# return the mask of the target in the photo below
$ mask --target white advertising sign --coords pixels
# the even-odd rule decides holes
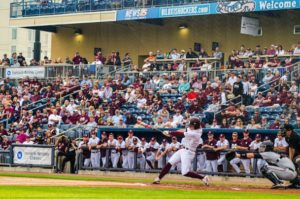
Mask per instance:
[[[43,165],[47,166],[47,165],[51,166],[52,162],[51,163],[52,157],[52,148],[35,147],[15,146],[13,149],[14,158],[13,159],[13,163],[15,164],[38,165],[36,166]]]
[[[260,27],[259,24],[259,20],[255,18],[243,17],[242,16],[241,25],[241,34],[245,34],[255,36],[259,36],[259,31]]]
[[[24,68],[19,67],[17,68],[6,68],[5,72],[6,76],[12,79],[16,79],[23,78],[28,76],[30,78],[36,77],[39,78],[44,78],[45,76],[45,68],[43,67],[32,67],[28,68],[24,67]]]

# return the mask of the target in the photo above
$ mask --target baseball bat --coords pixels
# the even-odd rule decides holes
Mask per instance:
[[[157,131],[161,133],[162,133],[164,132],[159,129],[154,127],[153,127],[150,125],[142,122],[138,122],[139,124],[147,128],[149,128],[153,130]]]

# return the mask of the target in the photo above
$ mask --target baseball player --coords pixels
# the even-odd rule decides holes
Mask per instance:
[[[146,165],[145,162],[146,162],[145,158],[145,154],[148,147],[148,143],[147,143],[145,138],[143,137],[142,136],[140,145],[141,153],[142,158],[141,156],[142,159],[140,160],[144,162],[142,163],[141,161],[140,164],[140,169],[144,170]]]
[[[214,135],[212,131],[209,131],[208,134],[208,140],[205,141],[203,146],[201,147],[209,151],[205,151],[206,157],[206,170],[209,172],[217,173],[218,171],[217,167],[218,163],[217,162],[219,155],[219,153],[214,151],[217,147],[217,142],[214,138]]]
[[[142,149],[141,147],[139,142],[138,144],[138,139],[134,138],[133,141],[133,142],[128,148],[128,160],[133,163],[133,165],[129,165],[130,170],[131,169],[134,169],[134,161],[135,155],[137,159],[137,165],[135,165],[141,169],[144,169],[145,167],[145,155],[144,157]]]
[[[156,154],[160,146],[158,142],[157,142],[155,137],[152,137],[148,145],[148,148],[146,150],[146,164],[147,162],[146,168],[149,168],[154,169],[155,160]]]
[[[89,140],[89,139],[87,134],[84,134],[83,136],[83,140],[79,143],[78,148],[79,149],[76,153],[76,157],[77,161],[79,158],[79,154],[82,154],[83,160],[83,166],[86,167],[90,166],[91,161],[90,156],[91,158],[91,150],[90,152],[88,144]]]
[[[172,138],[172,142],[170,143],[168,148],[167,151],[167,161],[173,156],[171,155],[175,155],[173,154],[180,149],[181,145],[182,144],[178,141],[176,136],[173,136]],[[171,170],[175,170],[176,166],[178,171],[179,169],[180,171],[181,165],[181,163],[177,163],[179,164],[172,166]]]
[[[102,132],[101,134],[101,138],[98,143],[96,148],[99,149],[100,149],[100,155],[102,163],[102,167],[106,167],[106,156],[107,140],[107,134],[106,132]]]
[[[114,140],[114,134],[112,133],[110,133],[108,138],[107,145],[108,148],[112,148],[110,150],[110,158],[112,163],[112,167],[115,168],[117,168],[117,164],[119,160],[120,154],[117,152],[116,147],[116,146],[118,142],[115,138]]]
[[[91,133],[91,138],[89,139],[88,146],[91,153],[91,164],[92,168],[99,168],[100,166],[100,153],[98,149],[96,148],[98,143],[99,143],[100,139],[96,136],[96,132],[94,129]]]
[[[205,170],[206,162],[206,156],[205,152],[201,151],[197,151],[197,171],[203,171]],[[201,137],[200,140],[199,144],[197,148],[200,149],[202,148],[203,144],[203,140]]]
[[[165,156],[167,153],[169,146],[169,144],[165,138],[164,140],[163,138],[162,143],[159,148],[156,154],[156,157],[155,158],[158,162],[158,168],[160,168],[160,169],[164,167],[165,165],[164,157],[165,158],[166,158]]]
[[[209,181],[209,180],[208,176],[204,176],[190,170],[193,159],[194,161],[196,151],[199,144],[202,133],[202,129],[200,129],[200,120],[197,118],[191,118],[190,121],[189,128],[184,132],[174,132],[164,131],[163,134],[169,137],[172,136],[184,136],[184,142],[182,143],[183,147],[174,154],[169,160],[166,166],[163,168],[158,177],[156,177],[153,183],[155,184],[159,184],[161,180],[170,170],[173,165],[177,165],[180,161],[181,163],[181,172],[183,176],[200,179],[204,182],[205,185],[208,185]]]
[[[295,169],[295,167],[292,161],[287,157],[282,156],[274,152],[273,151],[273,143],[268,141],[264,141],[260,146],[259,148],[259,152],[249,153],[245,152],[241,152],[237,153],[233,151],[227,153],[225,158],[229,161],[230,161],[235,158],[243,159],[247,159],[256,158],[265,160],[266,162],[262,168],[261,171],[263,176],[270,180],[273,184],[272,188],[274,189],[281,188],[285,188],[284,184],[283,184],[282,180],[291,181],[292,181],[297,177],[297,173]]]
[[[260,134],[256,134],[255,138],[256,139],[252,141],[249,146],[251,151],[258,151],[259,148],[262,142],[261,141],[261,136]],[[257,161],[256,163],[258,172],[260,173],[260,170],[265,163],[266,162],[262,159],[256,159]],[[251,159],[251,163],[254,169],[254,159],[255,158]]]
[[[250,160],[248,159],[241,159],[237,157],[230,161],[230,163],[236,172],[239,173],[241,172],[239,166],[236,164],[240,164],[238,163],[242,162],[244,169],[246,174],[250,174]],[[253,140],[249,137],[249,133],[248,130],[246,130],[243,132],[243,136],[245,136],[239,141],[237,143],[236,149],[245,151],[249,150],[249,147],[252,141]]]
[[[223,171],[227,171],[227,162],[225,158],[225,152],[223,152],[229,148],[229,141],[226,139],[224,134],[220,134],[219,139],[216,145],[218,147],[213,150],[217,151],[221,152],[220,153],[219,157],[217,161],[218,166],[219,165],[222,165]]]
[[[132,130],[129,130],[128,135],[128,136],[125,140],[125,144],[126,148],[127,149],[123,150],[123,168],[130,168],[128,167],[134,164],[134,161],[133,163],[131,158],[129,161],[128,154],[128,147],[133,143],[133,139],[135,138],[140,142],[139,138],[137,138],[134,134]]]
[[[116,150],[117,152],[115,158],[113,162],[113,168],[117,168],[118,163],[120,159],[122,153],[122,158],[124,162],[125,157],[124,159],[124,154],[123,154],[126,149],[125,143],[122,136],[119,135],[118,138],[118,140],[116,144]]]

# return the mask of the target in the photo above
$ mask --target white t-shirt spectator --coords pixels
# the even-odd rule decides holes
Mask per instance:
[[[286,138],[282,138],[280,141],[279,138],[276,138],[274,142],[274,147],[288,147],[289,146],[285,139]]]
[[[141,98],[137,99],[137,108],[141,108],[142,107],[146,104],[147,100],[144,98]]]
[[[58,126],[61,122],[61,116],[57,115],[51,114],[48,119],[48,124],[54,125],[58,124]],[[58,122],[55,122],[56,121]]]
[[[174,116],[173,114],[173,121],[178,127],[178,125],[182,125],[183,119],[183,117],[180,113],[179,115],[175,114]]]

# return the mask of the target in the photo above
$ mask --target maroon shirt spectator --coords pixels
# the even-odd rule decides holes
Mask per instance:
[[[82,58],[79,54],[79,52],[76,52],[76,53],[72,60],[75,65],[77,65],[81,63],[82,62]]]
[[[269,128],[272,129],[280,129],[281,125],[280,120],[279,118],[276,118],[273,124],[271,124]]]
[[[197,100],[195,101],[194,101],[188,109],[188,113],[192,114],[195,113],[199,113],[203,110],[202,109]]]
[[[0,145],[3,150],[5,150],[9,149],[12,144],[12,142],[8,140],[9,139],[5,136],[3,136],[3,140],[1,144]]]

